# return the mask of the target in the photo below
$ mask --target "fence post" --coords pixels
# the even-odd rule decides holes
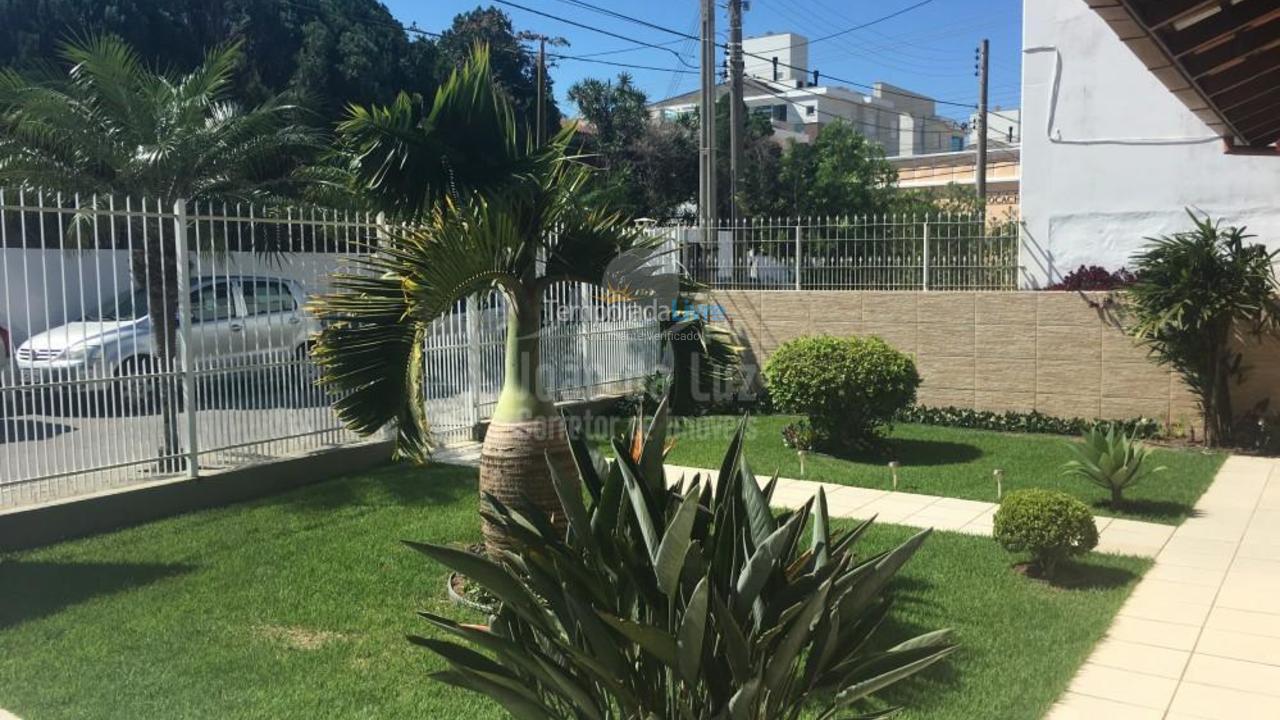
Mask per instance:
[[[480,397],[479,393],[481,378],[480,366],[481,362],[481,339],[479,335],[479,323],[480,305],[476,292],[466,297],[465,329],[466,335],[468,418],[473,432],[480,421]]]
[[[795,228],[795,290],[802,290],[802,281],[801,277],[802,271],[802,227],[798,222]]]
[[[191,303],[191,285],[187,225],[187,201],[179,198],[173,205],[178,302],[180,320],[178,324],[179,342],[179,366],[183,388],[183,399],[186,412],[187,476],[192,479],[199,477],[199,459],[195,376],[191,352],[191,328],[193,315]]]
[[[923,224],[923,244],[922,267],[922,291],[929,291],[930,250],[930,226],[927,217]]]

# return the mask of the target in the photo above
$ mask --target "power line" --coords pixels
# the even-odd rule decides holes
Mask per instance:
[[[593,27],[549,13],[534,10],[507,0],[494,0],[499,3],[531,12],[535,14],[629,42],[670,52],[679,56],[668,48],[627,37],[608,31]],[[602,7],[580,0],[571,0],[571,4],[598,12],[684,38],[698,40],[696,36]],[[973,109],[977,104],[937,99],[913,93],[881,88],[880,93],[902,97],[933,102],[939,104]],[[845,79],[829,74],[824,74],[831,80],[849,85],[875,90],[874,85]],[[779,66],[808,73],[810,69],[779,62]],[[771,62],[773,58],[743,51],[743,55]],[[932,1],[925,1],[898,12],[898,14]],[[718,43],[717,48],[728,49],[726,44]]]
[[[688,75],[698,75],[698,71],[666,68],[648,65],[602,60],[587,56],[573,56],[548,53],[548,57],[560,60],[577,61],[618,67]]]
[[[838,37],[867,28],[871,27],[888,20],[898,17],[933,2],[933,0],[920,0],[919,3],[903,8],[895,13],[891,13],[847,29],[819,37],[801,43],[800,45],[812,45],[816,42],[821,42],[824,40],[831,40],[832,37]]]
[[[684,65],[691,68],[697,67],[687,62],[680,54],[668,47],[632,38],[616,33],[587,25],[573,20],[530,8],[508,0],[493,0],[501,4],[587,30],[639,45],[671,53]],[[676,31],[671,30],[673,34],[684,35]]]

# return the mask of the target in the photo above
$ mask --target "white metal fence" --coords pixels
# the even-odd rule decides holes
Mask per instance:
[[[124,198],[75,198],[37,191],[0,191],[0,491],[0,509],[184,474],[191,475],[359,441],[334,416],[306,349],[319,324],[303,309],[308,296],[327,290],[331,273],[375,238],[379,227],[374,217],[316,209],[240,207]],[[624,308],[602,305],[587,285],[563,285],[548,290],[544,328],[545,387],[559,398],[589,396],[598,388],[639,381],[657,369],[660,347],[657,325],[626,314]],[[427,412],[440,439],[463,436],[492,410],[500,386],[505,328],[500,294],[472,297],[433,323],[426,345]],[[177,310],[171,333],[154,331],[166,314],[147,311],[157,300]],[[566,305],[593,312],[562,312]]]
[[[735,223],[726,221],[711,227],[656,227],[653,231],[669,235],[679,248],[681,263],[695,279],[708,287],[730,289],[854,290],[1016,290],[1018,262],[1018,227],[1013,221],[991,222],[981,215],[931,215],[890,215],[851,217],[752,219]]]

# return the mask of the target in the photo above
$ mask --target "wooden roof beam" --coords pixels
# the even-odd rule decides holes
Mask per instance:
[[[1211,96],[1216,96],[1226,91],[1251,81],[1280,67],[1280,45],[1270,50],[1256,55],[1220,72],[1206,77],[1199,81],[1202,90]]]
[[[1202,50],[1185,56],[1182,63],[1186,71],[1191,77],[1196,78],[1211,74],[1240,61],[1250,55],[1280,46],[1280,24],[1280,17],[1273,22],[1252,27],[1225,41]]]
[[[1280,16],[1280,7],[1275,4],[1274,0],[1244,0],[1236,5],[1228,5],[1214,15],[1180,30],[1175,30],[1171,27],[1165,27],[1158,32],[1163,42],[1176,57],[1180,58],[1186,54],[1219,41],[1246,27],[1271,21]]]
[[[1139,20],[1149,28],[1155,29],[1174,22],[1181,18],[1189,16],[1221,4],[1221,0],[1159,0],[1143,2],[1140,0],[1133,3],[1133,8]]]

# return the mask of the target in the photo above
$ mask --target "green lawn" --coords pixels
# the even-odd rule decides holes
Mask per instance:
[[[444,599],[442,571],[396,541],[403,537],[444,543],[478,540],[474,470],[440,466],[429,470],[398,467],[326,483],[258,502],[184,516],[102,536],[0,559],[0,705],[27,720],[66,718],[372,718],[499,717],[489,701],[426,680],[426,673],[437,666],[430,654],[410,647],[402,636],[425,630],[413,611],[424,608],[458,617],[467,615]],[[897,607],[885,640],[925,628],[954,627],[963,649],[889,697],[913,706],[907,717],[946,720],[1038,718],[1062,690],[1148,563],[1134,558],[1090,556],[1078,571],[1086,587],[1068,590],[1046,587],[1010,572],[1010,557],[988,539],[939,532],[899,576]],[[885,525],[868,534],[868,550],[901,541],[913,530]]]
[[[1126,491],[1129,507],[1119,512],[1101,504],[1109,498],[1107,492],[1085,481],[1062,477],[1060,466],[1072,457],[1065,445],[1073,439],[1063,436],[1018,434],[899,423],[889,435],[887,450],[877,455],[835,456],[811,452],[807,458],[805,479],[880,489],[891,488],[890,460],[900,461],[900,491],[995,502],[994,468],[1004,469],[1004,491],[1035,486],[1062,490],[1091,504],[1097,513],[1170,524],[1182,522],[1210,483],[1226,455],[1192,450],[1157,449],[1152,461],[1169,469]],[[713,416],[678,420],[674,434],[678,439],[668,459],[671,463],[699,467],[718,468],[738,418]],[[801,478],[797,454],[782,444],[781,429],[798,418],[787,416],[758,416],[750,419],[745,453],[757,474],[779,473],[785,477]]]

